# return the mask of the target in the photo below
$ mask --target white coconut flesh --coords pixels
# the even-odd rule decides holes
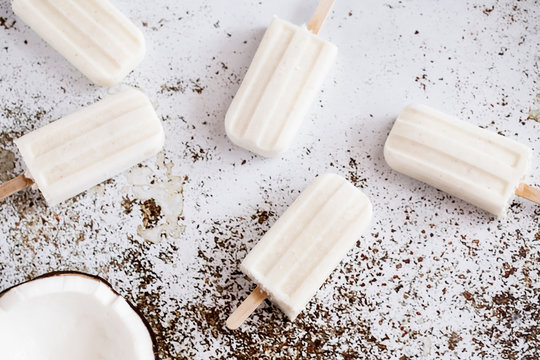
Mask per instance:
[[[0,295],[0,359],[5,360],[155,360],[152,335],[141,318],[122,297],[118,295],[105,283],[97,279],[79,274],[64,274],[41,278],[17,286]]]

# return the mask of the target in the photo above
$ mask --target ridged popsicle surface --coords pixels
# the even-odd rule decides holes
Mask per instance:
[[[14,12],[39,35],[91,80],[99,85],[110,86],[119,82],[142,61],[145,53],[145,42],[142,34],[138,28],[107,0],[13,0],[12,7]]]
[[[30,133],[15,141],[22,155],[29,173],[50,205],[64,201],[111,177],[157,153],[163,147],[164,137],[162,126],[148,98],[141,91],[130,88],[102,100]]]
[[[503,217],[516,188],[525,178],[529,169],[532,153],[528,147],[513,140],[463,121],[423,105],[413,105],[404,109],[398,117],[389,135],[384,148],[385,159],[393,169],[431,185],[439,189],[462,199],[498,216]]]
[[[292,141],[315,96],[334,61],[337,53],[337,48],[332,44],[311,33],[304,27],[297,26],[275,17],[265,33],[241,86],[231,104],[227,113],[225,123],[227,134],[234,143],[251,151],[264,156],[277,156],[287,148]]]
[[[241,265],[241,269],[265,290],[273,301],[283,310],[290,319],[294,319],[303,309],[367,227],[372,217],[372,206],[367,197],[353,185],[338,175],[326,174],[318,177],[301,194],[245,258]]]

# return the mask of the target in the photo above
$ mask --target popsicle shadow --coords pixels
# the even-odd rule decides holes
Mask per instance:
[[[363,168],[360,170],[364,173],[378,174],[386,175],[392,171],[384,159],[384,146],[387,137],[394,123],[397,116],[391,116],[378,119],[374,119],[366,120],[364,115],[359,115],[360,121],[357,122],[360,124],[356,132],[356,137],[352,139],[352,144],[357,144],[359,145],[352,147],[351,157],[359,159],[365,159],[369,154],[369,160],[356,163]]]
[[[359,187],[365,187],[363,190],[370,199],[374,208],[373,215],[374,219],[372,223],[376,223],[382,212],[377,209],[381,204],[396,196],[396,190],[402,180],[399,179],[401,174],[395,172],[389,167],[384,158],[384,146],[388,135],[395,121],[397,115],[386,116],[371,118],[366,108],[362,113],[358,114],[357,126],[354,132],[355,136],[349,139],[350,143],[357,145],[350,146],[351,151],[350,154],[351,160],[348,167],[344,170],[342,175]]]
[[[236,31],[229,37],[229,41],[222,43],[221,47],[215,50],[212,62],[201,74],[201,78],[206,82],[206,88],[193,100],[191,112],[201,117],[201,121],[205,121],[208,126],[204,127],[206,134],[200,133],[196,136],[208,136],[220,152],[224,153],[231,148],[235,147],[226,136],[224,124],[225,116],[233,98],[240,86],[266,29],[262,27],[255,30],[243,29]]]

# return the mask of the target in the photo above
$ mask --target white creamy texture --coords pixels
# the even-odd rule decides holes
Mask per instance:
[[[141,62],[145,53],[145,40],[140,30],[126,17],[107,0],[14,0],[12,4],[13,11],[28,25],[47,42],[93,82],[99,85],[110,86],[120,82],[123,78]]]
[[[372,206],[368,198],[353,185],[343,178],[334,174],[326,174],[317,177],[300,195],[264,236],[242,262],[241,270],[262,287],[292,321],[296,318],[367,227],[372,217]]]
[[[139,90],[129,88],[122,91],[19,138],[15,142],[21,153],[28,171],[50,205],[54,205],[78,194],[110,178],[155,154],[163,148],[164,136],[162,125],[148,98]]]
[[[245,77],[227,112],[225,122],[226,131],[232,142],[257,154],[269,157],[276,157],[285,150],[291,143],[330,68],[334,62],[337,54],[336,46],[319,38],[304,27],[296,26],[278,18],[274,17],[261,42]]]
[[[95,279],[79,275],[63,275],[49,277],[28,282],[9,291],[0,298],[0,359],[12,360],[20,359],[29,360],[93,360],[97,359],[108,360],[154,360],[152,339],[144,323],[138,315],[123,298],[116,294],[105,284]]]
[[[460,120],[423,105],[411,105],[404,109],[397,118],[384,147],[384,155],[387,162],[393,169],[426,183],[466,201],[500,217],[504,217],[509,203],[518,185],[523,182],[528,172],[532,153],[529,148],[513,140]]]

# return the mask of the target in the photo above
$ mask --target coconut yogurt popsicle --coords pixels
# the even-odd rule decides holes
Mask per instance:
[[[405,108],[399,115],[388,137],[384,147],[384,155],[389,166],[398,171],[428,184],[477,206],[499,217],[504,217],[508,206],[514,194],[527,198],[540,204],[540,191],[523,183],[529,170],[532,153],[531,149],[511,139],[478,127],[424,105],[412,105]]]
[[[120,92],[19,138],[15,142],[19,149],[27,169],[25,174],[0,185],[0,199],[35,183],[49,204],[54,205],[66,200],[110,178],[155,154],[162,149],[164,140],[163,128],[148,98],[140,91],[133,88],[129,88]]]
[[[335,0],[321,0],[315,13],[307,26],[297,26],[275,17],[266,31],[245,77],[226,114],[225,123],[226,132],[232,142],[257,154],[268,157],[275,157],[284,151],[292,141],[319,89],[337,54],[336,46],[321,39],[317,35]]]
[[[14,0],[11,5],[14,12],[39,35],[70,62],[74,66],[96,84],[106,86],[111,86],[119,82],[142,61],[145,53],[145,43],[142,33],[135,25],[107,0]]]
[[[326,174],[317,177],[300,195],[264,236],[241,263],[241,270],[259,285],[227,320],[227,328],[237,329],[265,298],[269,297],[291,320],[295,319],[368,226],[372,216],[372,207],[368,198],[353,185],[340,176],[333,174]]]

